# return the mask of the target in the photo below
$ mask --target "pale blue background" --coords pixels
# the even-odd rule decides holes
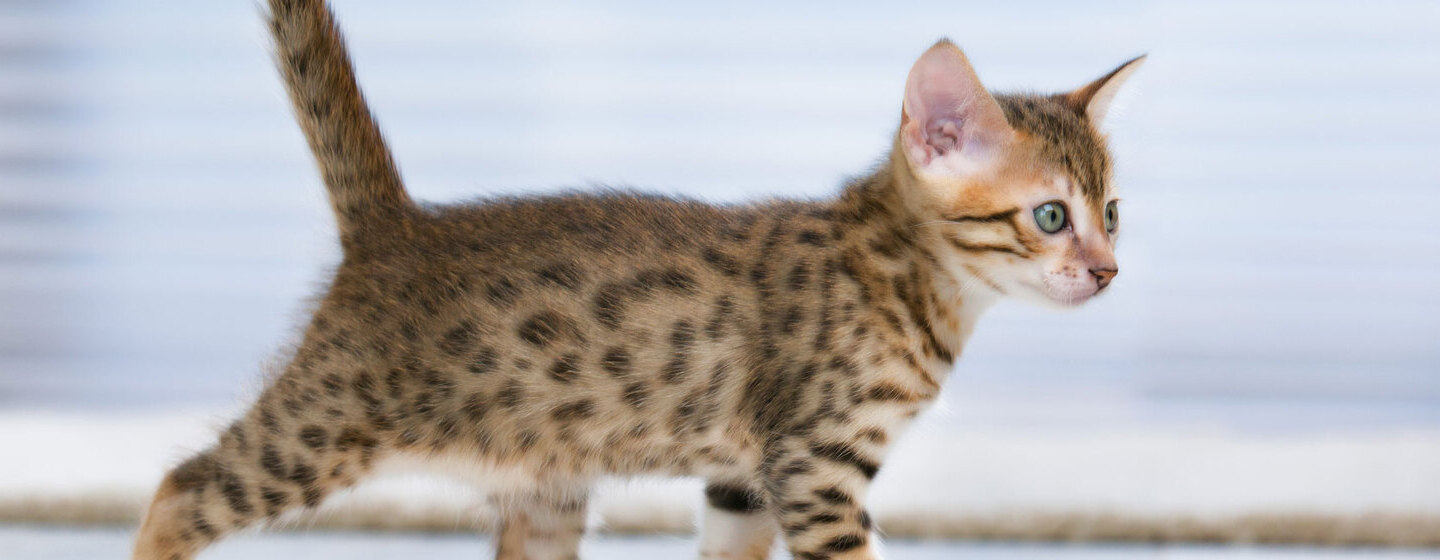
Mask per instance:
[[[953,421],[1060,429],[1167,423],[1245,431],[1342,431],[1440,426],[1440,112],[1440,4],[1422,1],[1021,3],[733,2],[717,5],[653,2],[594,3],[336,0],[364,84],[416,197],[436,202],[607,182],[722,201],[772,195],[821,197],[866,168],[888,147],[907,67],[934,39],[947,34],[963,46],[990,87],[1052,90],[1079,85],[1142,51],[1153,55],[1112,121],[1126,228],[1120,251],[1122,273],[1108,296],[1073,314],[1004,304],[983,321],[946,393]],[[229,404],[254,391],[263,364],[291,335],[337,252],[323,193],[270,61],[257,3],[246,0],[11,1],[0,3],[0,408],[86,408]]]

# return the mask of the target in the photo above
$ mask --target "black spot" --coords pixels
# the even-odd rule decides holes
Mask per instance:
[[[306,487],[301,489],[302,499],[306,507],[313,508],[320,505],[322,498],[322,493],[320,489],[316,487]]]
[[[328,435],[324,429],[316,425],[308,425],[299,432],[299,439],[303,444],[312,449],[320,449],[326,446]]]
[[[496,396],[498,402],[505,408],[514,408],[523,403],[525,397],[523,388],[517,381],[511,380],[505,386]]]
[[[684,293],[694,293],[697,286],[696,282],[690,274],[681,270],[671,268],[660,271],[658,280],[661,285],[668,289]]]
[[[661,369],[661,379],[667,383],[676,383],[688,375],[689,369],[687,358],[682,354],[677,354]]]
[[[248,517],[253,513],[253,509],[249,501],[248,492],[243,483],[236,474],[227,470],[222,470],[220,477],[220,490],[231,510],[243,517]]]
[[[713,507],[724,511],[740,513],[754,513],[763,510],[765,506],[764,501],[756,494],[742,487],[717,484],[710,484],[705,489],[705,493],[708,503]]]
[[[583,274],[575,265],[568,263],[556,263],[541,269],[537,272],[537,276],[541,283],[559,286],[569,290],[577,290],[583,282]]]
[[[373,376],[369,373],[363,373],[357,376],[352,385],[358,397],[362,400],[368,401],[375,400],[374,393],[376,389],[376,385]]]
[[[673,434],[678,435],[693,427],[698,406],[695,396],[688,396],[680,402],[675,411],[672,427]]]
[[[797,241],[801,243],[819,247],[824,247],[828,245],[828,239],[823,233],[811,230],[802,230],[797,235]]]
[[[864,545],[866,541],[866,536],[852,534],[839,536],[834,538],[825,544],[824,549],[831,552],[843,552],[851,550]]]
[[[702,254],[702,258],[711,266],[726,276],[733,277],[739,276],[741,269],[741,264],[734,258],[713,247],[707,247]]]
[[[815,495],[829,503],[839,505],[847,505],[853,503],[853,498],[843,491],[834,486],[814,491]]]
[[[274,414],[270,409],[267,403],[261,405],[260,412],[260,423],[267,431],[273,434],[277,434],[281,432],[278,420]]]
[[[196,532],[206,539],[213,539],[217,537],[218,533],[214,527],[210,524],[201,510],[198,508],[192,511],[192,524]]]
[[[518,336],[524,341],[535,346],[544,347],[555,341],[561,334],[565,321],[559,314],[549,311],[543,311],[532,316],[522,323],[517,332]]]
[[[768,278],[768,270],[763,262],[755,264],[750,273],[750,281],[758,287],[762,286]]]
[[[335,442],[335,445],[338,450],[344,452],[354,449],[358,449],[364,452],[368,452],[379,444],[374,438],[355,428],[345,428]]]
[[[598,321],[603,325],[611,329],[616,329],[620,327],[623,320],[623,311],[626,288],[618,284],[608,284],[599,288],[592,299],[592,311]]]
[[[485,347],[479,350],[471,359],[467,365],[467,369],[470,373],[478,375],[488,373],[494,370],[499,360],[499,355],[493,348]]]
[[[203,453],[188,459],[173,469],[168,476],[179,492],[187,492],[201,488],[212,479],[219,463],[208,453]]]
[[[642,408],[649,398],[650,391],[647,385],[642,382],[635,382],[626,386],[622,398],[629,405],[634,408]]]
[[[483,420],[490,407],[482,394],[471,394],[462,406],[461,410],[472,423],[478,423]]]
[[[792,305],[787,310],[781,322],[781,331],[786,334],[793,334],[799,327],[803,320],[804,316],[803,310],[800,305]]]
[[[248,451],[248,440],[247,433],[240,421],[236,421],[229,426],[226,433],[231,439],[236,449],[242,452]]]
[[[433,415],[437,410],[437,404],[435,394],[428,392],[421,392],[416,395],[411,403],[414,413],[422,416],[429,417]]]
[[[901,238],[894,233],[888,231],[880,234],[877,238],[870,240],[869,246],[872,250],[889,259],[896,259],[901,256],[902,248]]]
[[[793,291],[799,291],[804,289],[809,282],[810,274],[809,266],[805,262],[800,262],[793,267],[790,272],[787,279],[787,287]]]
[[[713,312],[705,327],[706,335],[712,340],[717,340],[723,336],[725,324],[729,321],[734,310],[734,303],[733,298],[727,295],[719,297],[716,301]]]
[[[445,416],[436,422],[436,437],[443,441],[450,439],[458,435],[458,424],[456,420],[449,416]]]
[[[791,476],[810,473],[814,471],[814,465],[809,461],[802,459],[797,459],[787,464],[779,471],[782,475]]]
[[[317,473],[313,467],[304,463],[297,463],[289,475],[289,480],[302,487],[311,487],[317,480]]]
[[[595,407],[594,402],[588,399],[582,399],[559,406],[552,411],[552,417],[560,421],[566,421],[587,418],[593,415],[595,411]]]
[[[612,347],[606,351],[602,358],[601,363],[603,369],[607,372],[617,377],[627,375],[631,372],[632,364],[632,358],[630,354],[626,349],[619,347]]]
[[[288,493],[268,487],[262,487],[260,492],[261,497],[265,504],[266,516],[272,516],[276,515],[285,509],[289,502],[290,498]]]
[[[557,359],[550,367],[548,371],[551,378],[558,382],[565,383],[569,383],[573,381],[578,377],[579,373],[578,364],[579,366],[580,356],[576,354],[567,354]]]
[[[814,515],[808,519],[807,523],[811,525],[824,524],[830,524],[838,522],[843,519],[839,514],[826,512]]]
[[[405,373],[401,368],[393,368],[386,374],[385,382],[389,395],[393,399],[399,399],[403,394],[404,390],[403,381]]]
[[[688,351],[693,346],[695,339],[695,328],[694,324],[687,320],[680,320],[673,325],[670,337],[670,343],[673,349],[677,351]]]
[[[438,347],[448,355],[455,356],[463,354],[475,341],[478,335],[478,330],[471,320],[463,320],[454,327],[445,333]]]
[[[519,289],[509,279],[500,279],[488,286],[486,290],[486,296],[487,300],[498,307],[507,307],[517,299],[521,293]]]
[[[283,479],[287,477],[288,471],[277,449],[273,445],[267,444],[262,447],[259,464],[266,473],[275,478],[279,479]]]
[[[339,396],[344,388],[341,377],[337,374],[328,374],[322,378],[322,386],[330,396]]]

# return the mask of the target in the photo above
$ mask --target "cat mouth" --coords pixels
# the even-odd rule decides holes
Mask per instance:
[[[1087,290],[1064,290],[1056,289],[1047,282],[1043,281],[1039,286],[1028,282],[1024,283],[1026,287],[1031,289],[1039,295],[1046,301],[1060,307],[1069,308],[1078,307],[1098,295],[1102,290],[1096,287],[1092,287]]]

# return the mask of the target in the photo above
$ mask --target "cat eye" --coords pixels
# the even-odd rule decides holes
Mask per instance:
[[[1104,225],[1107,232],[1114,233],[1118,225],[1118,201],[1110,201],[1106,206],[1104,212]]]
[[[1046,233],[1056,233],[1065,227],[1066,223],[1066,213],[1064,205],[1058,202],[1049,202],[1036,207],[1034,211],[1036,222],[1040,229]]]

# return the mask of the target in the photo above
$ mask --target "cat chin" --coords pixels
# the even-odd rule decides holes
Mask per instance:
[[[1024,289],[1019,294],[1021,299],[1049,309],[1066,310],[1076,309],[1099,294],[1101,290],[1091,290],[1087,292],[1061,294],[1042,285],[1036,285],[1025,282],[1019,282]]]

